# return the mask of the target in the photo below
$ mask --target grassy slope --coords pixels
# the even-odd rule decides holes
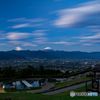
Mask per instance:
[[[50,95],[35,94],[23,92],[9,93],[0,94],[0,100],[6,100],[6,98],[11,98],[11,100],[100,100],[100,97],[70,97],[69,94],[70,91],[69,91],[62,93],[50,96]],[[85,86],[84,86],[80,88],[73,91],[75,91],[81,92],[85,91]]]
[[[4,94],[0,94],[0,100],[7,100],[4,98],[11,98],[11,100],[100,100],[100,97],[73,97],[73,98],[66,95],[66,93],[59,95],[55,95],[51,96],[38,94],[26,93],[8,93]]]
[[[72,91],[78,92],[82,92],[86,91],[85,85],[80,88],[74,90]],[[62,95],[62,96],[66,95],[69,96],[70,95],[70,91],[65,91],[65,92],[57,94],[56,93],[56,97],[58,95]]]
[[[82,77],[79,79],[74,79],[70,81],[66,81],[61,83],[61,82],[56,83],[55,86],[57,88],[61,88],[61,87],[73,85],[78,83],[91,79],[87,77]]]

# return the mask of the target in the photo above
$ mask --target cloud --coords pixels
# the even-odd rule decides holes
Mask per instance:
[[[28,47],[36,47],[37,45],[31,42],[25,42],[21,44],[23,45],[21,46]]]
[[[17,24],[10,27],[11,28],[15,29],[24,28],[37,27],[41,26],[42,24],[37,23],[33,24],[34,23],[25,23],[21,24]]]
[[[6,33],[5,38],[5,39],[9,40],[9,43],[15,46],[19,46],[19,45],[23,47],[35,47],[39,44],[45,44],[47,42],[47,38],[45,36],[45,31],[47,30],[37,30],[31,33],[17,32],[12,32]],[[25,42],[24,40],[25,38]],[[30,40],[31,38],[31,42]]]
[[[22,22],[26,20],[26,18],[22,17],[24,18],[19,18],[9,19],[6,21],[11,22]]]
[[[57,13],[58,14],[58,18],[54,21],[54,25],[58,27],[75,27],[80,26],[78,27],[82,26],[95,25],[100,25],[100,20],[99,22],[100,18],[100,8],[99,10],[100,6],[100,2],[98,1],[92,1],[90,2],[84,3],[75,7],[72,8],[59,10]]]
[[[81,39],[99,39],[100,38],[100,34],[96,34],[94,35],[81,37]]]
[[[41,37],[45,36],[45,34],[46,30],[37,30],[33,32],[33,36],[36,37]]]
[[[84,43],[81,45],[86,46],[92,46],[94,44],[88,43]]]
[[[31,19],[27,18],[17,18],[13,19],[10,19],[7,21],[16,25],[11,26],[10,28],[16,29],[21,28],[25,28],[34,27],[38,27],[43,25],[46,20],[47,19],[39,18],[35,18]]]
[[[5,40],[5,35],[4,34],[0,34],[0,40]]]
[[[32,22],[36,23],[45,21],[47,19],[41,18],[31,18],[21,17],[23,18],[19,18],[9,19],[8,22],[23,22],[28,23],[26,22],[30,23],[34,23]]]
[[[37,45],[31,42],[23,41],[8,41],[9,44],[15,46],[28,47],[36,47]]]
[[[97,34],[86,36],[80,37],[80,42],[87,43],[100,43],[100,33],[97,33]]]
[[[25,39],[30,37],[30,34],[28,33],[16,32],[10,32],[6,34],[6,38],[10,40],[16,40]]]
[[[76,43],[70,42],[62,41],[58,41],[56,42],[51,42],[51,44],[55,44],[62,45],[74,45]]]
[[[21,51],[22,49],[22,48],[18,46],[18,47],[15,48],[16,51]]]
[[[26,24],[19,24],[12,26],[13,29],[22,28],[29,27],[33,27],[28,23],[24,23]]]
[[[47,41],[47,37],[45,35],[46,30],[37,30],[31,33],[19,32],[10,32],[6,33],[6,31],[4,34],[0,34],[0,41],[4,41],[2,40],[9,41],[7,42],[13,45],[18,46],[20,46],[18,45],[25,46],[37,46],[39,44],[45,44]]]
[[[35,43],[39,44],[43,44],[47,43],[47,39],[46,34],[47,30],[37,30],[33,32],[34,40]]]
[[[45,37],[38,37],[40,38],[35,38],[35,40],[33,42],[37,44],[47,44],[47,38]]]
[[[7,45],[4,43],[0,43],[0,47],[1,46]]]
[[[59,2],[64,0],[52,0],[55,2]]]
[[[46,38],[43,39],[39,38],[39,40],[35,41],[34,42],[38,44],[42,44],[55,45],[68,45],[66,46],[72,45],[76,45],[78,43],[73,42],[61,41],[48,41],[44,39]]]

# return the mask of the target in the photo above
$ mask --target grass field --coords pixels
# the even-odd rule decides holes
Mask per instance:
[[[71,97],[66,95],[66,93],[61,94],[57,95],[50,96],[48,95],[37,94],[27,93],[3,93],[5,94],[0,94],[0,100],[100,100],[100,97]]]
[[[87,80],[90,80],[90,78],[84,76],[79,79],[74,79],[70,81],[66,81],[61,83],[62,82],[59,82],[55,84],[55,88],[61,88],[61,87],[73,85]]]
[[[49,95],[37,94],[22,92],[8,93],[4,93],[0,94],[0,100],[100,100],[100,99],[99,95],[98,97],[70,97],[69,95],[70,91],[68,91],[54,95],[50,96],[52,95]],[[85,90],[85,86],[82,87],[78,89],[72,91],[80,92],[84,92]]]
[[[100,97],[70,97],[69,95],[70,91],[68,91],[63,93],[62,93],[50,96],[50,95],[37,94],[22,92],[8,93],[6,93],[0,94],[0,100],[100,100]],[[73,91],[81,92],[85,91],[85,86],[84,86],[80,88]]]
[[[74,90],[72,91],[76,92],[85,92],[86,90],[86,88],[84,84],[82,87]],[[55,95],[58,96],[60,95],[64,96],[65,95],[70,96],[70,91],[65,91],[65,92],[57,94]],[[88,86],[90,86],[89,84]]]

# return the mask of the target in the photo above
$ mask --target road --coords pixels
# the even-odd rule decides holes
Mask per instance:
[[[54,85],[54,84],[47,82],[46,85],[45,85],[40,89],[34,90],[30,90],[26,92],[37,93],[42,93],[40,92],[46,91],[55,86]]]
[[[85,85],[85,81],[84,83],[82,83],[75,85],[67,87],[60,89],[51,91],[45,92],[42,94],[51,95],[52,95],[60,93],[67,91],[70,91],[81,87]],[[90,84],[90,82],[87,83]]]

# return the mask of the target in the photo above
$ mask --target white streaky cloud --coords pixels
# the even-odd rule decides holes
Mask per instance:
[[[0,40],[5,40],[5,34],[0,34]]]
[[[4,33],[6,31],[0,30],[0,33]]]
[[[52,0],[55,2],[59,2],[64,0]]]
[[[45,36],[46,34],[45,35],[46,30],[37,30],[35,31],[34,31],[32,35],[33,35],[35,39],[34,40],[35,43],[39,44],[43,44],[47,43],[47,37]]]
[[[36,39],[32,42],[39,44],[46,44],[47,42],[47,38],[45,37],[39,37],[35,38]]]
[[[27,47],[36,47],[37,45],[32,43],[26,42],[22,44],[22,46]]]
[[[7,32],[6,38],[10,40],[16,40],[28,38],[30,37],[30,34],[28,33],[16,32],[9,32],[8,34]]]
[[[45,36],[45,31],[47,30],[37,30],[33,32],[33,36],[36,37],[40,37]]]
[[[8,43],[11,45],[17,46],[20,45],[22,47],[36,47],[37,45],[31,42],[19,41],[9,41]]]
[[[80,40],[80,43],[94,43],[92,44],[97,43],[99,43],[100,45],[100,39],[96,40],[98,39],[85,39],[87,40],[83,39],[85,40]]]
[[[80,42],[83,43],[100,43],[100,34],[98,33],[94,35],[93,35],[80,37]]]
[[[81,37],[81,39],[100,39],[100,34],[99,33],[94,35],[88,36]]]
[[[86,3],[76,6],[78,7],[76,7],[67,9],[63,9],[57,12],[59,15],[58,14],[59,18],[54,21],[54,25],[58,27],[69,27],[73,26],[78,23],[82,21],[84,19],[89,15],[94,14],[98,12],[100,12],[100,8],[99,10],[100,6],[100,2],[98,1],[92,2],[94,1]]]
[[[8,22],[22,22],[27,19],[23,17],[20,18],[18,18],[8,19]]]
[[[48,19],[40,18],[31,18],[21,17],[23,18],[19,18],[9,19],[8,22],[25,22],[28,23],[26,22],[31,23],[37,23],[42,22],[47,20]]]
[[[12,40],[11,40],[7,42],[11,45],[17,46],[22,44],[22,41]]]
[[[90,43],[84,43],[81,45],[86,46],[92,46],[94,44]]]
[[[5,38],[5,33],[4,35],[5,31],[0,31],[0,40],[4,40]]]
[[[29,23],[24,23],[26,24],[18,24],[11,27],[14,29],[21,28],[32,27]]]
[[[2,46],[6,45],[6,43],[0,43],[0,46]]]
[[[43,18],[32,18],[34,19],[29,19],[27,20],[33,23],[38,23],[47,21],[47,19]]]
[[[34,18],[28,19],[30,18],[23,18],[25,17],[21,18],[10,19],[7,21],[11,23],[12,22],[16,25],[11,26],[10,28],[16,29],[21,28],[26,28],[29,27],[27,28],[32,27],[39,27],[43,25],[45,21],[46,23],[47,19],[41,18]]]
[[[62,41],[58,41],[56,42],[51,42],[51,44],[55,44],[62,45],[74,45],[76,43],[70,42]]]
[[[15,48],[16,51],[21,51],[22,49],[22,48],[18,46],[18,47]]]
[[[10,19],[7,21],[11,23],[12,22],[14,23],[12,24],[16,24],[10,27],[11,28],[16,29],[21,28],[25,28],[29,27],[27,28],[32,27],[38,27],[42,26],[47,19],[41,18],[26,18],[22,17],[24,18],[18,18]]]
[[[27,23],[23,24],[18,24],[10,27],[14,29],[25,28],[34,27],[38,27],[42,25],[43,24],[35,23]]]

